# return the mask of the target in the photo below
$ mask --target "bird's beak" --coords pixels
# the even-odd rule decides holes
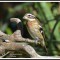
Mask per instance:
[[[22,18],[25,19],[25,16]]]
[[[29,19],[25,16],[23,16],[23,19],[27,21]]]

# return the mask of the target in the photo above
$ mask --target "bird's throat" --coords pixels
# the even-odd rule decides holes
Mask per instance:
[[[28,21],[27,23],[28,27],[33,27],[34,24],[35,26],[36,21]]]
[[[28,22],[27,24],[29,28],[30,27],[32,26],[32,22]]]

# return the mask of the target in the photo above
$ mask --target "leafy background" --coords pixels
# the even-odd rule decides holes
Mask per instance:
[[[48,52],[48,56],[59,56],[60,54],[60,3],[58,2],[2,2],[4,3],[0,2],[0,30],[1,30],[6,33],[8,34],[12,34],[13,32],[17,30],[17,27],[15,23],[10,22],[10,18],[14,17],[19,18],[20,18],[23,24],[24,29],[24,33],[23,37],[27,38],[31,38],[30,37],[26,28],[25,23],[23,19],[24,14],[27,13],[31,13],[35,15],[39,20],[42,24],[44,30],[45,36],[45,40],[47,48],[49,53]],[[43,51],[42,48],[38,46],[39,47],[36,46],[34,47],[38,54],[42,55],[46,55],[46,51],[45,53],[43,48]]]

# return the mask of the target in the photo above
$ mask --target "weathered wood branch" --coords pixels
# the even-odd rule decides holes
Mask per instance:
[[[8,41],[12,42],[16,42],[14,41],[19,42],[25,42],[32,43],[36,43],[35,40],[34,40],[27,38],[23,38],[21,35],[21,31],[20,30],[16,30],[12,35],[8,35],[4,33],[5,34],[0,34],[0,39],[10,40]],[[2,33],[3,33],[3,32],[2,31]]]
[[[11,50],[16,51],[22,49],[26,51],[30,56],[32,59],[32,57],[36,58],[40,57],[40,55],[36,53],[36,52],[33,47],[27,44],[26,42],[29,42],[32,43],[30,42],[34,43],[34,41],[30,39],[23,38],[21,35],[21,34],[20,30],[15,31],[12,35],[8,35],[0,31],[1,33],[0,34],[0,38],[3,39],[9,40],[8,44],[7,42],[0,42],[0,48],[1,46],[0,53],[1,55],[4,51],[5,53],[5,50],[9,50],[7,51]],[[18,41],[24,41],[24,43],[20,42],[22,43],[18,42],[15,42]],[[3,56],[4,56],[4,55],[3,54]]]
[[[26,51],[30,56],[31,57],[37,57],[35,58],[40,57],[40,55],[36,53],[36,52],[33,47],[32,47],[26,43],[21,43],[11,42],[9,43],[2,43],[2,44],[5,48],[5,50],[11,50],[16,51],[22,49]]]

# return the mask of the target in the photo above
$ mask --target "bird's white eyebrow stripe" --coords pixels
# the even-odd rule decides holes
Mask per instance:
[[[29,13],[29,14],[26,15],[33,15]]]
[[[29,15],[33,15],[31,14],[26,14]]]

